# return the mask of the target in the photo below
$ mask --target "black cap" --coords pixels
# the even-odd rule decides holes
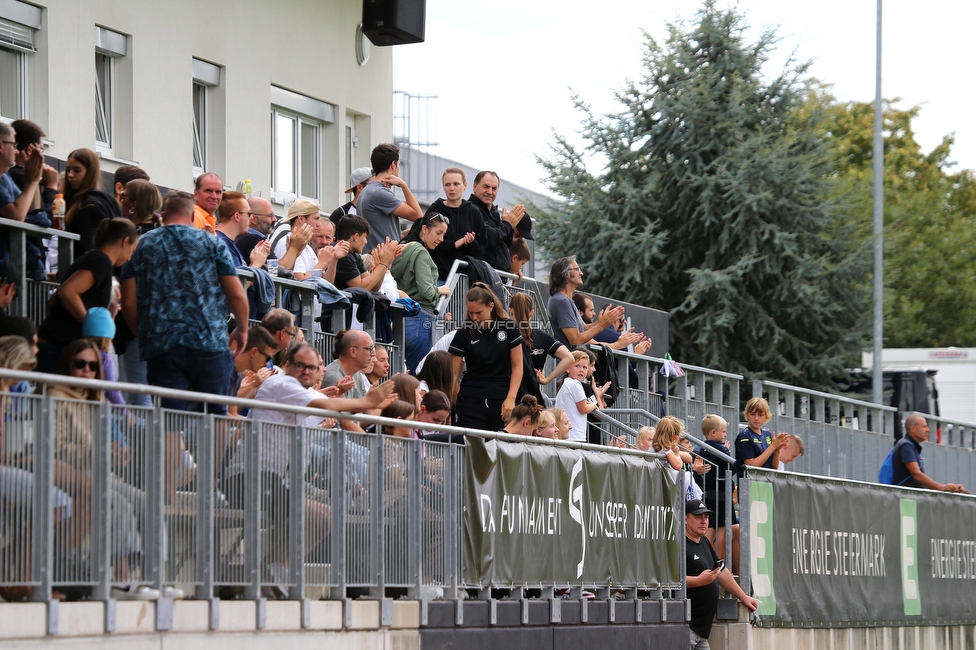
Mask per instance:
[[[711,512],[704,503],[702,500],[687,500],[685,508],[687,514],[698,514],[709,513]]]
[[[0,286],[12,283],[15,284],[19,291],[21,284],[20,274],[17,268],[9,261],[0,261]]]

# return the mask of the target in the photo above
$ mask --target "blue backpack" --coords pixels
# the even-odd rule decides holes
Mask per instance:
[[[883,462],[879,470],[878,479],[879,484],[895,485],[894,480],[893,461],[895,453],[900,449],[901,445],[907,441],[908,437],[904,437],[896,443]],[[911,474],[899,483],[896,485],[901,485],[911,478]]]

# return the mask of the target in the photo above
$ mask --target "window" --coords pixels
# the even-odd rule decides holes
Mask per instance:
[[[36,31],[41,26],[41,9],[15,0],[8,0],[0,4],[0,120],[9,121],[28,117],[28,68],[30,56],[36,51],[35,39]]]
[[[96,27],[95,76],[95,129],[96,151],[102,155],[114,156],[116,138],[116,59],[126,56],[127,48],[127,36],[101,27]]]
[[[220,75],[220,67],[195,58],[192,60],[193,74],[192,95],[193,109],[193,175],[196,176],[210,169],[209,151],[210,147],[211,101],[212,89],[219,85]]]
[[[272,87],[272,110],[271,121],[272,143],[272,200],[283,204],[300,196],[321,202],[322,190],[322,151],[323,131],[327,124],[334,122],[335,107],[330,104],[280,88]]]

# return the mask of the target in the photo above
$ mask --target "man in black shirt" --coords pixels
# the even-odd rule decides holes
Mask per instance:
[[[687,597],[691,600],[690,647],[695,650],[709,650],[708,638],[717,609],[719,593],[719,585],[742,602],[751,611],[755,611],[759,603],[753,598],[745,594],[729,570],[723,566],[717,566],[718,559],[705,534],[708,528],[709,511],[703,502],[699,500],[686,501],[686,577]]]

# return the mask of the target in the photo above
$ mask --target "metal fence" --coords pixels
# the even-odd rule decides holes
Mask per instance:
[[[114,589],[144,586],[172,596],[175,584],[198,598],[210,598],[221,588],[231,588],[246,598],[260,598],[270,590],[283,597],[302,598],[312,586],[329,598],[347,598],[353,588],[368,596],[454,597],[458,588],[469,587],[489,597],[488,585],[465,585],[462,581],[461,528],[465,446],[312,426],[326,415],[339,416],[325,411],[148,387],[2,370],[0,376],[37,380],[45,389],[39,394],[1,394],[3,422],[2,455],[0,462],[0,587],[30,587],[32,600],[50,600],[54,591],[88,594],[95,599],[111,598]],[[54,382],[230,403],[270,412],[268,418],[248,419],[64,398]],[[522,441],[602,451],[597,446],[518,437]],[[402,421],[356,416],[360,420],[403,425]],[[425,424],[425,428],[472,434],[462,429]]]

